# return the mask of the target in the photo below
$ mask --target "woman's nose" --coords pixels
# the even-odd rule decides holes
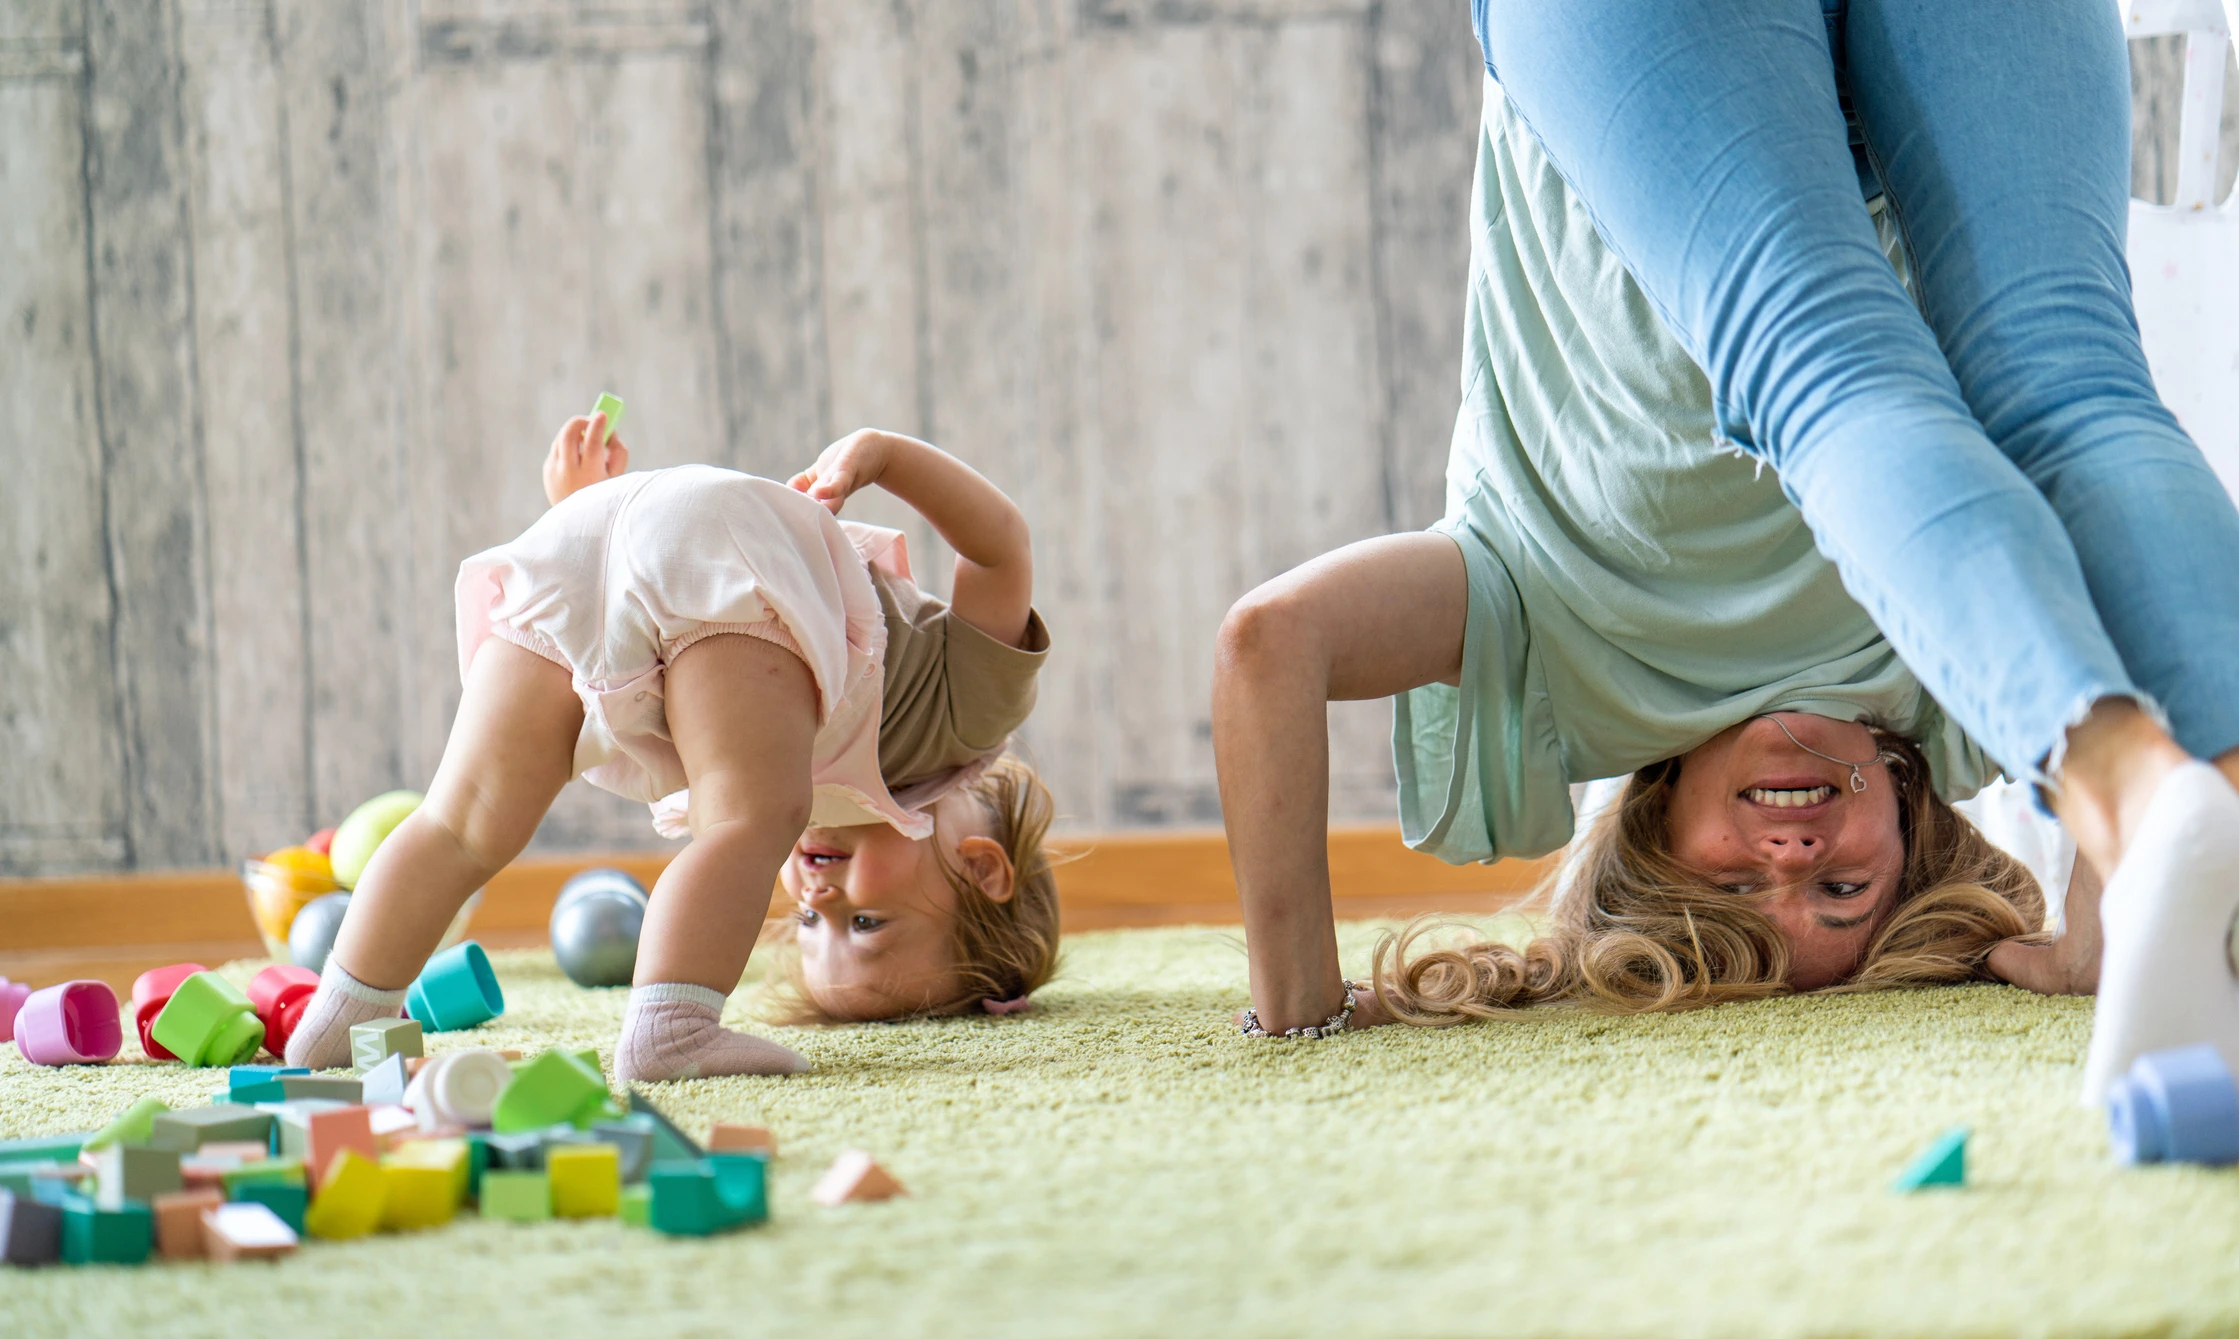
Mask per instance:
[[[1818,862],[1824,855],[1824,843],[1818,837],[1790,834],[1777,835],[1769,834],[1760,840],[1760,852],[1774,867],[1787,871],[1799,871],[1807,869]]]

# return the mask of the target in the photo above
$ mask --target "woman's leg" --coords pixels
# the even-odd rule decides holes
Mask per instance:
[[[347,1061],[349,1026],[397,1014],[405,993],[464,900],[522,851],[556,795],[568,781],[583,713],[567,669],[509,642],[492,639],[474,657],[439,769],[423,803],[382,843],[356,885],[318,992],[287,1044],[287,1063],[327,1069]]]
[[[1383,697],[1459,676],[1468,606],[1467,573],[1459,547],[1443,533],[1417,533],[1363,541],[1309,562],[1255,589],[1229,612],[1218,637],[1211,712],[1221,799],[1246,930],[1254,1007],[1269,1032],[1320,1023],[1337,1011],[1343,1000],[1328,868],[1328,702]]]
[[[614,1064],[619,1078],[656,1081],[728,1074],[797,1072],[808,1066],[796,1052],[766,1039],[728,1031],[719,1026],[724,1001],[737,985],[760,932],[779,873],[810,816],[819,698],[813,676],[799,654],[747,634],[705,637],[679,653],[665,671],[665,715],[690,785],[690,844],[666,867],[651,893],[630,1000]]]

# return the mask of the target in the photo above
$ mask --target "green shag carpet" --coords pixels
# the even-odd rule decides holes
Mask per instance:
[[[1627,1021],[1571,1014],[1433,1033],[1393,1027],[1316,1043],[1244,1042],[1226,1020],[1244,1001],[1245,964],[1231,933],[1181,928],[1070,938],[1064,973],[1031,1015],[788,1032],[817,1067],[808,1076],[653,1085],[647,1091],[690,1130],[720,1118],[768,1123],[780,1136],[769,1225],[710,1240],[668,1240],[613,1220],[522,1226],[464,1218],[443,1229],[306,1248],[278,1265],[0,1270],[0,1335],[672,1336],[1187,1336],[2218,1334],[2239,1332],[2239,1174],[2186,1168],[2123,1170],[2109,1162],[2101,1117],[2074,1100],[2091,1006],[1994,987],[1783,1001]],[[199,1102],[213,1075],[148,1064],[40,1070],[0,1048],[0,1136],[87,1129],[143,1094]],[[510,1010],[486,1029],[431,1038],[433,1047],[611,1046],[624,992],[574,989],[542,953],[499,955]],[[849,1145],[871,1149],[909,1186],[909,1199],[826,1211],[807,1192],[830,1158]],[[1967,1189],[1895,1196],[1889,1179],[1944,1128],[1974,1128]],[[1365,964],[1370,928],[1347,927],[1346,961]]]

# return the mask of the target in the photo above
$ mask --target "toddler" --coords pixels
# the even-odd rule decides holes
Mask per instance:
[[[287,1046],[287,1063],[326,1069],[346,1062],[350,1026],[397,1013],[409,986],[462,901],[522,850],[561,788],[574,777],[652,805],[657,829],[690,839],[652,890],[613,1068],[624,1081],[798,1072],[807,1062],[787,1046],[722,1028],[719,1013],[757,941],[777,881],[794,897],[796,1014],[834,1020],[1019,1007],[1053,970],[1059,914],[1043,845],[1052,806],[1038,778],[1003,749],[1031,709],[1049,635],[1033,607],[1029,529],[1012,500],[963,463],[925,442],[869,429],[843,438],[788,484],[703,465],[627,474],[628,450],[598,413],[563,426],[543,465],[550,510],[517,539],[465,561],[456,588],[463,698],[428,798],[381,846],[359,881],[315,998]],[[875,483],[912,505],[957,552],[951,603],[915,586],[900,533],[835,519],[850,494]]]

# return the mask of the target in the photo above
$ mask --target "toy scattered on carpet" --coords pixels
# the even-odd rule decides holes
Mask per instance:
[[[579,987],[627,986],[631,983],[648,899],[644,887],[626,872],[609,868],[593,868],[574,875],[562,887],[549,921],[549,942],[562,970]]]
[[[2239,1088],[2223,1056],[2215,1046],[2205,1043],[2147,1053],[2137,1058],[2125,1075],[2110,1086],[2107,1103],[2111,1141],[2117,1159],[2123,1163],[2186,1162],[2217,1165],[2239,1162]]]
[[[1943,1133],[1907,1166],[1892,1184],[1892,1190],[1901,1193],[1936,1187],[1961,1187],[1965,1185],[1965,1155],[1970,1129],[1960,1125]]]

